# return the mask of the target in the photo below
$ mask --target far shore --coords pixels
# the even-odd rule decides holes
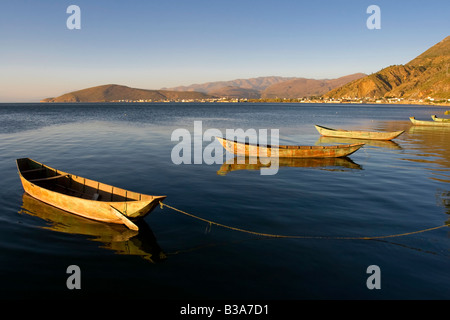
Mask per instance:
[[[303,104],[344,104],[367,105],[403,105],[432,106],[445,106],[450,107],[450,99],[447,101],[411,101],[407,100],[389,101],[376,101],[354,100],[311,100],[289,99],[249,99],[233,98],[229,99],[225,98],[219,99],[211,99],[193,100],[189,99],[177,100],[160,100],[156,101],[148,100],[127,100],[105,101],[96,101],[74,102],[65,101],[63,102],[56,102],[40,101],[39,103],[45,104],[62,103],[72,104],[85,103],[134,103],[181,103],[179,104],[188,103],[280,103]],[[15,102],[18,103],[34,103],[32,102]]]

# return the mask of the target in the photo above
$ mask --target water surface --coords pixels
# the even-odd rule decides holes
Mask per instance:
[[[429,121],[431,113],[442,117],[445,108],[424,106],[285,104],[162,104],[0,104],[0,161],[2,174],[0,200],[0,264],[2,279],[1,298],[95,298],[99,295],[124,298],[169,299],[448,299],[450,292],[449,229],[445,227],[425,232],[413,232],[448,224],[450,209],[450,129],[411,126],[408,116]],[[202,120],[203,129],[280,129],[280,143],[307,145],[343,143],[332,139],[320,138],[313,124],[337,128],[377,130],[406,130],[403,135],[391,142],[370,142],[347,159],[319,161],[303,160],[281,163],[277,175],[262,176],[256,166],[209,164],[173,164],[170,152],[178,141],[171,141],[171,133],[179,127],[193,132],[194,122]],[[217,226],[165,208],[158,208],[142,222],[137,234],[121,226],[107,225],[76,217],[39,202],[24,194],[15,165],[15,158],[29,157],[61,170],[138,192],[167,196],[166,203],[196,216],[228,226],[263,234],[295,236],[291,238],[271,238]],[[68,265],[78,265],[82,272],[82,290],[67,290]],[[369,290],[366,285],[369,265],[378,265],[381,271],[381,290]],[[394,235],[412,233],[398,237],[366,240],[352,238]]]

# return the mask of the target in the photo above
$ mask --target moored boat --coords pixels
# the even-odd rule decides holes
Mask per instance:
[[[68,212],[87,218],[107,223],[123,224],[134,231],[139,229],[133,221],[143,218],[157,206],[167,196],[154,196],[130,191],[85,178],[58,170],[28,158],[22,158],[16,160],[18,171],[24,191],[36,199]]]
[[[216,137],[216,138],[228,152],[241,156],[254,157],[268,157],[291,158],[317,158],[340,157],[345,157],[355,152],[362,147],[365,143],[336,145],[328,146],[305,146],[283,145],[272,146],[268,145],[260,145],[240,142]]]
[[[441,126],[450,127],[450,122],[431,121],[417,120],[415,118],[415,117],[410,117],[410,121],[415,125],[432,126]]]
[[[431,115],[432,120],[438,122],[450,122],[450,118],[439,118],[435,115]]]
[[[379,140],[383,140],[387,141],[395,138],[402,134],[405,130],[389,132],[366,131],[346,130],[329,128],[317,125],[315,126],[319,133],[323,136],[332,137],[349,138],[356,139]]]

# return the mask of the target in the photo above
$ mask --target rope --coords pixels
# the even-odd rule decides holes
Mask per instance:
[[[313,236],[291,235],[270,234],[266,233],[262,233],[248,230],[234,227],[226,225],[202,218],[173,207],[162,202],[159,203],[162,210],[164,206],[175,211],[196,219],[209,223],[209,230],[212,224],[221,227],[241,232],[255,235],[265,237],[280,238],[303,239],[323,239],[346,240],[370,240],[390,238],[399,237],[426,232],[438,229],[449,226],[445,224],[440,226],[439,226],[406,233],[395,234],[382,236],[364,236],[356,237],[334,236]]]

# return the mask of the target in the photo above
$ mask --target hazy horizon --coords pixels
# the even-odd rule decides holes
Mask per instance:
[[[104,84],[116,84],[145,89],[157,89],[211,82],[272,76],[332,79],[355,73],[372,73],[390,65],[406,63],[449,35],[450,21],[447,16],[450,8],[449,1],[440,0],[426,3],[417,1],[323,1],[316,3],[291,0],[272,1],[230,0],[225,2],[200,0],[163,2],[143,1],[88,1],[84,0],[32,2],[19,0],[2,4],[0,8],[0,37],[2,44],[0,55],[1,72],[0,83],[0,102],[37,102],[41,99]],[[381,29],[369,30],[365,24],[370,15],[365,10],[373,4],[381,8]],[[71,14],[65,12],[69,5],[78,5],[81,11],[81,29],[68,30],[66,23]]]

